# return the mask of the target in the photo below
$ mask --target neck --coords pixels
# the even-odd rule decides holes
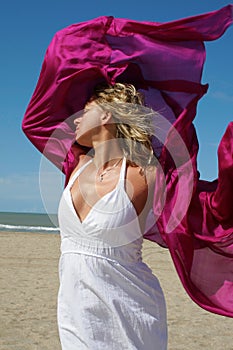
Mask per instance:
[[[123,158],[123,153],[120,147],[119,142],[116,138],[112,138],[100,143],[94,144],[94,159],[93,157],[94,163],[98,169],[100,168],[104,169],[108,167],[114,160],[121,158]]]

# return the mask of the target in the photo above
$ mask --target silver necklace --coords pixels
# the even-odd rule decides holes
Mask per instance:
[[[115,168],[120,162],[122,158],[120,158],[112,167],[108,168],[100,174],[98,176],[98,171],[97,174],[100,182],[103,182],[104,178],[104,175],[108,172]]]

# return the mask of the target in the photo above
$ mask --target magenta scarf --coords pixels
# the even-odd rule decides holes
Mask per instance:
[[[194,301],[206,310],[228,316],[233,317],[233,143],[233,122],[229,125],[218,148],[219,166],[218,180],[211,182],[199,180],[196,162],[198,143],[193,123],[198,101],[206,93],[208,86],[201,85],[202,70],[205,59],[204,41],[214,40],[220,37],[232,22],[232,4],[217,11],[168,23],[140,22],[110,17],[101,17],[82,23],[72,25],[56,33],[46,53],[38,83],[25,114],[23,122],[23,130],[34,145],[61,170],[66,174],[67,180],[79,160],[79,155],[88,151],[74,143],[74,129],[72,123],[72,115],[83,108],[86,102],[92,94],[94,86],[100,82],[130,82],[143,92],[147,105],[162,112],[166,119],[173,124],[163,143],[155,141],[154,146],[160,162],[157,174],[154,199],[154,211],[158,224],[145,233],[144,237],[165,246],[169,249],[178,274],[187,292]]]

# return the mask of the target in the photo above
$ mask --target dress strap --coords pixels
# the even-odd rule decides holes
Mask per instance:
[[[122,165],[121,167],[119,179],[119,183],[118,184],[123,186],[124,188],[125,184],[126,168],[126,157],[123,157]]]
[[[84,170],[93,160],[94,159],[90,159],[90,160],[80,167],[74,174],[71,178],[69,182],[68,181],[68,186],[71,187],[73,187],[71,186],[75,183],[74,182],[77,178]]]
[[[94,159],[90,159],[89,161],[79,168],[71,178],[67,186],[72,187],[72,186],[74,183],[74,182],[82,172],[93,160]],[[124,188],[125,177],[126,173],[126,157],[123,157],[122,164],[120,172],[119,180],[118,185],[123,185]]]

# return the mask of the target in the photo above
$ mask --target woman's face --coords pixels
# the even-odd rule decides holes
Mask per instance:
[[[75,126],[76,126],[75,134],[76,136],[76,140],[80,145],[90,147],[92,146],[94,140],[98,138],[98,135],[100,135],[100,131],[103,124],[103,118],[106,113],[98,104],[93,101],[89,103],[87,103],[87,104],[82,112],[74,121]]]

